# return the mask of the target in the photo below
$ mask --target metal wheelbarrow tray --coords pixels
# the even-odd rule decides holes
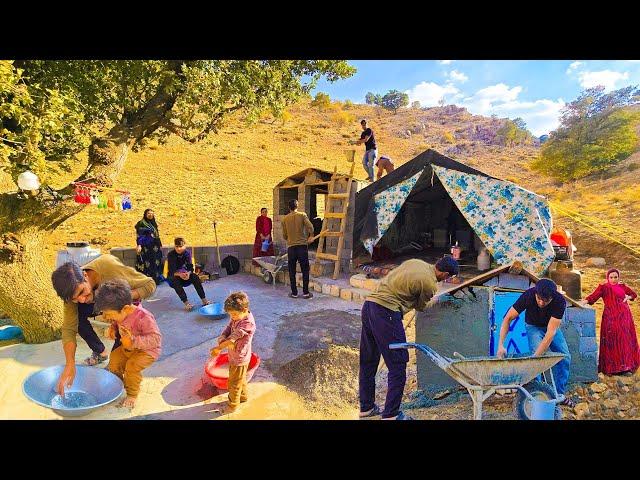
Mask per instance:
[[[272,256],[254,257],[253,260],[260,265],[262,272],[262,277],[265,283],[273,283],[273,287],[275,288],[276,278],[277,274],[282,270],[288,267],[288,254],[277,256]]]
[[[527,398],[534,400],[530,393],[522,386],[534,380],[538,375],[548,371],[552,382],[555,401],[560,401],[565,397],[556,393],[552,374],[550,369],[564,358],[564,354],[548,352],[539,357],[527,356],[508,357],[501,359],[494,357],[464,357],[456,352],[454,353],[455,359],[449,358],[439,354],[429,346],[423,344],[409,343],[396,343],[388,345],[390,349],[415,348],[423,353],[450,376],[468,390],[474,404],[474,419],[482,419],[482,403],[498,390],[507,389],[518,389],[524,393]]]

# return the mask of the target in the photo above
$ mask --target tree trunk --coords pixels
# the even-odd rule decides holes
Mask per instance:
[[[51,232],[67,219],[80,212],[84,207],[68,199],[55,204],[45,202],[40,194],[37,198],[19,198],[14,194],[2,194],[0,198],[0,310],[6,313],[23,331],[27,343],[43,343],[59,338],[62,321],[63,302],[56,294],[51,281],[51,270],[44,256],[44,245]],[[111,185],[124,166],[131,140],[125,128],[118,126],[113,129],[108,136],[94,141],[89,149],[89,167],[83,176],[94,178],[93,182],[100,185]],[[66,193],[71,193],[71,187],[67,187]]]
[[[25,339],[28,343],[42,343],[58,338],[62,319],[62,302],[56,295],[51,282],[51,271],[44,260],[43,248],[46,232],[38,227],[22,231],[19,236],[6,233],[2,235],[0,250],[0,309],[8,315],[23,331]]]
[[[71,198],[61,201],[54,201],[41,192],[37,197],[21,198],[15,193],[0,194],[0,311],[6,312],[16,325],[22,328],[25,339],[28,343],[42,343],[59,338],[62,316],[63,301],[55,294],[51,281],[51,270],[44,258],[44,245],[50,233],[67,219],[83,210],[84,205],[75,204]],[[80,179],[91,178],[92,182],[100,186],[112,186],[124,165],[128,152],[135,142],[145,138],[159,128],[166,119],[164,115],[172,109],[178,94],[182,91],[181,87],[168,88],[168,82],[138,111],[133,113],[127,121],[113,127],[105,137],[94,140],[89,148],[89,166]],[[171,61],[170,66],[181,79],[181,61]],[[70,197],[74,188],[70,185],[59,192]]]

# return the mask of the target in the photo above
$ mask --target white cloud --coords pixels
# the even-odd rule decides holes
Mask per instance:
[[[449,74],[449,76],[452,81],[456,81],[462,83],[467,82],[468,78],[464,73],[456,71],[457,70],[452,70]]]
[[[566,72],[566,74],[570,74],[574,72],[578,67],[584,65],[584,63],[579,61],[574,61],[576,62],[571,63],[568,68]]]
[[[490,115],[495,107],[495,104],[514,101],[522,90],[521,86],[510,88],[502,83],[487,87],[476,92],[473,96],[464,98],[463,105],[475,113],[485,115]]]
[[[521,86],[510,87],[501,83],[477,91],[474,95],[463,99],[460,105],[465,107],[473,114],[490,116],[494,114],[500,117],[516,118],[521,117],[527,124],[528,129],[536,136],[549,133],[559,125],[559,114],[565,103],[561,98],[556,101],[545,99],[541,99],[533,101],[519,101],[518,97],[522,90]]]
[[[580,85],[584,88],[591,88],[599,85],[603,85],[606,91],[613,90],[618,82],[629,78],[628,72],[619,72],[607,70],[593,72],[589,71],[581,72],[579,75]]]
[[[440,64],[444,65],[448,65],[452,63],[454,61],[452,60],[442,60],[438,61]]]
[[[456,87],[449,83],[444,85],[440,85],[433,82],[422,82],[411,89],[405,91],[409,96],[409,102],[419,101],[422,107],[436,106],[441,98],[460,93]]]

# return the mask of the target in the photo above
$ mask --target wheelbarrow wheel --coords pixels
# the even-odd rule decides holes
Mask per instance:
[[[539,380],[535,380],[523,386],[535,399],[543,401],[550,401],[555,399],[554,391],[552,386]],[[521,420],[531,420],[531,415],[532,403],[524,393],[518,389],[514,405],[514,409],[516,417]],[[562,411],[560,407],[556,405],[554,415],[555,420],[560,420],[562,417]]]
[[[271,272],[265,269],[263,269],[263,272],[262,277],[264,282],[268,284],[272,283],[273,279]]]

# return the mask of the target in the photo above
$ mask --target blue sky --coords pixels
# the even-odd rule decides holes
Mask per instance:
[[[454,104],[465,107],[473,114],[514,118],[519,117],[524,119],[532,133],[538,136],[549,132],[558,126],[559,113],[564,104],[573,100],[586,88],[602,84],[609,91],[629,85],[640,85],[640,60],[621,61],[557,60],[519,60],[515,61],[495,60],[422,60],[417,61],[369,60],[365,61],[348,61],[358,69],[353,77],[333,83],[321,80],[314,92],[327,92],[332,99],[348,100],[362,104],[368,91],[384,94],[393,88],[408,93],[411,102],[417,100],[425,107],[438,105],[438,101],[443,97],[446,104]]]

